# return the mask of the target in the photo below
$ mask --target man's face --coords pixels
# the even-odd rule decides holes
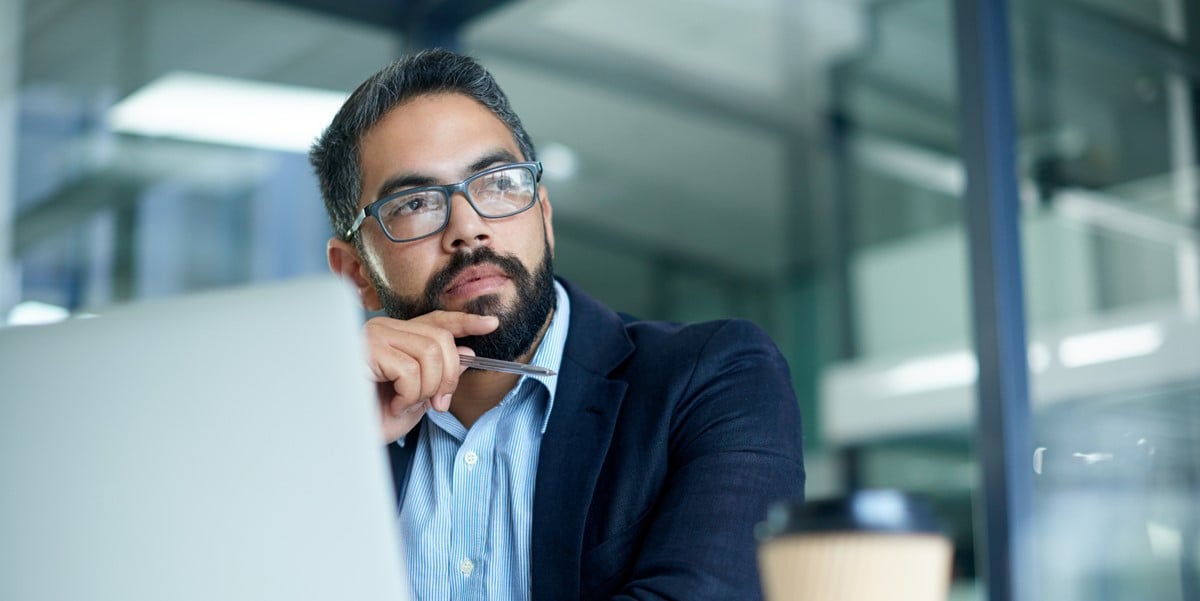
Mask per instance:
[[[542,187],[537,205],[523,213],[502,219],[483,219],[460,194],[453,197],[449,223],[441,232],[414,242],[390,242],[372,219],[359,230],[362,241],[361,269],[372,289],[362,291],[368,309],[383,309],[391,318],[408,319],[438,309],[500,316],[500,327],[490,335],[459,340],[482,356],[512,360],[527,352],[554,304],[552,256],[553,240],[549,203]],[[423,95],[391,110],[363,139],[360,149],[363,183],[360,208],[392,192],[423,185],[454,183],[489,167],[523,160],[509,129],[485,107],[465,96],[454,94]]]

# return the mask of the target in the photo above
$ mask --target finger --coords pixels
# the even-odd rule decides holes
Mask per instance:
[[[419,404],[424,397],[421,393],[422,384],[420,376],[421,368],[417,360],[411,356],[400,354],[385,357],[379,364],[382,375],[381,382],[386,386],[382,390],[381,400],[387,403],[391,414],[395,415],[399,411],[413,405]]]
[[[442,411],[450,399],[442,399],[456,390],[460,373],[458,352],[453,337],[448,331],[431,325],[405,322],[401,328],[391,325],[376,333],[372,340],[380,346],[373,347],[372,360],[381,364],[380,372],[382,377],[390,376],[386,365],[389,354],[393,353],[410,356],[418,362],[419,370],[416,375],[420,380],[420,398],[432,398],[436,407]]]
[[[366,326],[372,372],[377,381],[391,381],[395,383],[397,402],[406,407],[419,399],[428,400],[435,410],[447,411],[460,376],[465,370],[459,363],[459,352],[474,353],[464,347],[456,347],[454,340],[457,335],[474,335],[492,332],[498,325],[498,319],[493,316],[481,316],[462,312],[437,311],[409,320],[399,320],[381,317],[370,320]],[[412,396],[413,380],[418,381],[416,397]],[[411,362],[400,358],[406,356],[416,361],[415,371]]]
[[[458,387],[458,376],[465,371],[459,364],[458,356],[464,349],[472,354],[474,353],[465,347],[456,347],[454,339],[461,336],[485,334],[494,331],[499,324],[498,318],[467,313],[448,311],[435,311],[410,320],[398,320],[387,318],[377,318],[378,322],[374,324],[383,339],[390,339],[392,345],[405,352],[414,353],[418,351],[415,340],[403,338],[401,332],[419,333],[429,337],[440,345],[443,353],[443,365],[442,382],[438,390],[431,395],[435,408],[441,409],[448,406],[449,396]]]
[[[448,331],[452,337],[458,337],[487,334],[495,330],[499,324],[499,320],[496,316],[437,310],[406,320],[395,319],[388,317],[374,317],[366,323],[375,328],[402,331],[425,331],[429,328]]]
[[[406,422],[413,421],[425,412],[431,405],[427,398],[416,403],[408,403],[396,401],[387,403],[383,412],[388,419],[405,421]],[[393,401],[397,398],[393,396]]]
[[[440,328],[449,331],[454,338],[491,333],[499,326],[499,320],[496,316],[486,315],[479,315],[468,313],[452,311],[443,311],[439,310],[414,318],[412,322],[429,324]]]
[[[393,382],[377,382],[376,385],[380,406],[381,412],[385,420],[393,420],[402,418],[411,405],[406,405],[401,397],[395,393]]]
[[[453,350],[447,351],[449,335],[439,336],[427,336],[419,334],[400,334],[400,343],[408,342],[405,348],[410,357],[414,358],[418,364],[416,379],[419,383],[417,395],[421,400],[439,396],[453,391],[457,381],[456,370],[447,369],[449,363],[458,361]],[[446,378],[447,374],[453,375],[453,378]],[[449,380],[448,387],[443,385]]]
[[[384,444],[389,444],[408,434],[421,420],[429,407],[429,402],[422,402],[393,412],[392,408],[385,403],[381,408],[381,424]]]

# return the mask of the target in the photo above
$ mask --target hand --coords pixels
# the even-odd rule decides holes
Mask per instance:
[[[499,318],[452,311],[436,311],[408,320],[400,320],[384,317],[373,318],[365,325],[370,373],[377,385],[385,443],[390,443],[407,434],[420,420],[430,407],[439,411],[448,411],[453,391],[457,388],[459,377],[466,368],[459,364],[459,353],[474,354],[470,348],[455,346],[454,338],[490,333],[498,327]]]

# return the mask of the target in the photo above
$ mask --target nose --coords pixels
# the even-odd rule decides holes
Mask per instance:
[[[442,234],[442,241],[444,252],[451,253],[472,250],[481,246],[487,246],[492,243],[490,223],[478,214],[461,192],[453,195],[450,200],[451,204],[450,218],[445,229]]]

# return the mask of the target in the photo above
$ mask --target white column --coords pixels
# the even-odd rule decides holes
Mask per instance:
[[[1195,132],[1192,114],[1192,96],[1186,77],[1176,73],[1169,73],[1166,77],[1167,103],[1172,169],[1172,186],[1176,206],[1188,227],[1194,227],[1200,214],[1200,201],[1196,198],[1200,191],[1197,180],[1197,164]],[[1176,266],[1181,313],[1192,319],[1200,319],[1200,246],[1195,237],[1182,237],[1176,244]],[[1185,42],[1188,36],[1200,35],[1200,32],[1187,32],[1181,0],[1163,0],[1164,25],[1170,38],[1178,42]]]
[[[16,207],[17,107],[21,54],[22,0],[0,0],[0,326],[19,296],[18,281],[12,251]]]

